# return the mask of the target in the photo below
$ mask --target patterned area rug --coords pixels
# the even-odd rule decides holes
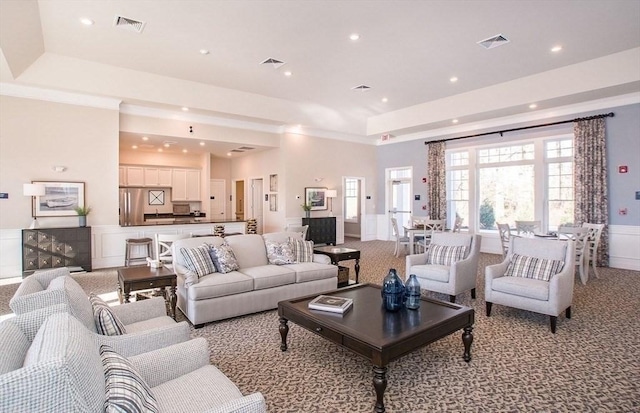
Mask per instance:
[[[557,334],[550,333],[548,316],[495,305],[490,319],[484,313],[484,267],[501,261],[498,255],[482,254],[479,265],[477,299],[471,300],[469,292],[459,296],[458,302],[476,309],[471,363],[462,361],[461,331],[392,362],[389,366],[385,405],[389,412],[640,412],[640,310],[637,295],[640,288],[640,272],[605,268],[600,269],[600,279],[591,278],[585,287],[576,279],[572,320],[559,316]],[[277,311],[269,311],[208,324],[200,330],[192,329],[192,335],[207,338],[211,352],[211,362],[219,368],[246,394],[259,390],[265,396],[270,412],[371,412],[375,403],[372,366],[365,360],[290,322],[287,352],[280,351]],[[404,275],[404,253],[398,259],[393,256],[393,243],[382,241],[361,242],[350,240],[344,245],[362,250],[360,282],[380,283],[390,267]],[[116,271],[110,270],[74,276],[87,291],[115,294]],[[8,301],[17,285],[0,286],[0,315],[8,313]],[[354,278],[353,261],[341,262],[350,268],[350,277]],[[430,297],[446,300],[446,295],[426,293]]]

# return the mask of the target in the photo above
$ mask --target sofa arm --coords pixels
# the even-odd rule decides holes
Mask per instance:
[[[22,314],[54,305],[68,303],[67,292],[61,289],[52,289],[38,292],[31,294],[19,296],[14,296],[10,301],[9,305],[12,311],[16,314]]]
[[[170,380],[172,380],[199,369],[210,364],[209,360],[210,356],[206,339],[199,337],[188,341],[134,356],[128,358],[134,367],[142,376],[151,388],[155,387]]]
[[[506,258],[503,262],[485,267],[485,280],[490,280],[504,276],[505,273],[510,262],[510,258]]]
[[[112,311],[125,326],[127,325],[146,320],[167,315],[167,312],[164,298],[160,297],[153,297],[153,298],[110,307]]]
[[[257,392],[240,398],[228,401],[220,405],[207,410],[203,413],[267,413],[267,407],[266,402],[263,396],[260,392]]]
[[[114,336],[107,336],[94,333],[94,340],[98,346],[104,344],[108,345],[124,357],[129,357],[175,345],[190,340],[190,329],[186,320],[172,325],[168,325],[143,331]]]
[[[314,263],[327,264],[331,264],[331,260],[330,257],[322,254],[315,254],[314,252],[313,257],[313,261]]]
[[[406,257],[406,264],[405,268],[406,274],[406,278],[407,280],[410,274],[409,272],[411,267],[415,265],[422,265],[426,264],[426,254],[422,253],[418,254],[408,255]]]

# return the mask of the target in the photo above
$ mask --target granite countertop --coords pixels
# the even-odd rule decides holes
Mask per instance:
[[[207,218],[202,212],[199,217],[192,214],[188,216],[175,216],[170,213],[163,214],[144,214],[145,222],[139,226],[175,225],[194,224],[208,224],[246,222],[243,220],[229,220],[215,219]]]

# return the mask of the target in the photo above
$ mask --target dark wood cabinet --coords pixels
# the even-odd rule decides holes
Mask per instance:
[[[22,263],[23,277],[32,274],[35,270],[64,267],[70,267],[71,271],[92,271],[91,254],[91,227],[73,227],[71,228],[22,229],[22,245],[23,259]]]
[[[316,244],[327,244],[336,245],[336,217],[322,217],[320,218],[302,218],[302,225],[309,225],[309,228],[307,232],[307,239],[312,241]]]

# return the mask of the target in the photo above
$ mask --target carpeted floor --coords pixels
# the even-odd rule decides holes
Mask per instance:
[[[640,412],[640,299],[640,272],[605,268],[600,269],[600,279],[591,278],[585,287],[576,279],[572,320],[559,316],[557,334],[551,334],[547,316],[495,305],[491,318],[487,318],[484,311],[484,267],[500,261],[500,255],[481,254],[478,275],[478,298],[472,301],[469,292],[458,297],[458,302],[476,309],[471,363],[462,361],[461,331],[391,363],[389,367],[385,404],[388,412]],[[277,311],[268,311],[209,324],[191,334],[207,338],[212,353],[211,362],[223,371],[246,394],[259,390],[266,398],[270,412],[371,412],[376,401],[372,383],[372,367],[367,361],[291,323],[286,352],[280,352]],[[345,245],[362,250],[360,281],[380,284],[390,267],[404,275],[404,256],[392,257],[393,243],[382,241],[363,242],[348,240]],[[115,291],[116,271],[108,270],[74,276],[86,290],[103,294]],[[18,285],[0,286],[0,315],[9,313],[8,301]],[[345,261],[340,264],[349,266],[352,278],[354,273],[353,261]],[[447,299],[443,294],[426,293],[434,298]]]

